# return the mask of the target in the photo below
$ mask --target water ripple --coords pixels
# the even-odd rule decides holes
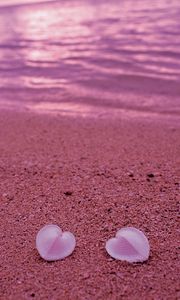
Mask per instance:
[[[180,27],[180,4],[179,0],[168,1],[164,0],[153,1],[150,6],[148,0],[137,0],[135,6],[133,0],[121,1],[114,0],[110,1],[84,1],[76,0],[74,1],[53,1],[39,4],[21,5],[8,8],[0,7],[0,89],[20,88],[39,89],[48,89],[65,90],[69,97],[79,98],[82,90],[88,95],[90,90],[92,95],[92,88],[96,90],[96,100],[99,101],[98,95],[103,92],[104,98],[110,94],[118,100],[121,105],[127,105],[127,100],[120,99],[119,92],[129,89],[140,93],[143,85],[143,91],[148,93],[173,94],[172,88],[179,94],[180,68],[180,37],[179,33]]]

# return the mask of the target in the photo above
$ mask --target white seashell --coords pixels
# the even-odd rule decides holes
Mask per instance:
[[[39,253],[42,258],[48,261],[53,261],[57,260],[62,259],[68,256],[74,251],[76,243],[74,235],[70,232],[62,232],[62,230],[56,225],[45,225],[38,233],[36,239],[36,247]]]
[[[132,227],[124,227],[118,231],[115,238],[112,238],[107,241],[105,246],[106,250],[110,256],[118,260],[127,261],[132,263],[135,262],[141,262],[145,261],[149,258],[150,248],[148,240],[142,231]]]

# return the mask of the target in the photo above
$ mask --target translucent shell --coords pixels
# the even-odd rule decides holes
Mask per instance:
[[[141,262],[145,261],[149,258],[150,248],[148,240],[142,231],[132,227],[124,227],[118,231],[115,237],[110,239],[106,242],[106,247],[105,245],[106,250],[110,256],[118,260],[126,261],[131,263],[136,262]]]
[[[39,253],[42,258],[48,261],[53,261],[62,259],[68,256],[73,252],[75,248],[76,242],[74,235],[70,232],[62,232],[62,230],[56,225],[47,225],[42,228],[41,228],[36,237],[36,247]]]

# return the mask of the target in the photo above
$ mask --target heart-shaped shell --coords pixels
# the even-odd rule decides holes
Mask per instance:
[[[42,258],[48,261],[53,261],[57,260],[62,259],[70,255],[74,250],[76,243],[74,235],[70,232],[62,232],[62,230],[56,225],[47,225],[42,228],[41,228],[36,237],[36,247],[39,253]]]
[[[105,245],[106,250],[110,256],[118,260],[127,261],[132,263],[133,262],[141,262],[145,261],[149,258],[150,248],[148,240],[142,231],[132,227],[124,227],[118,231],[115,237],[110,239],[106,242],[106,247]]]

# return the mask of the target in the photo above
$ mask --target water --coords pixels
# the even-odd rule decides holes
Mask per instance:
[[[20,3],[7,7],[1,5],[0,10],[0,85],[1,99],[9,104],[8,100],[24,103],[36,102],[37,107],[42,107],[42,102],[46,103],[46,107],[56,109],[58,105],[65,110],[81,110],[80,105],[88,110],[87,105],[96,107],[103,107],[107,110],[111,108],[118,108],[122,110],[158,112],[172,114],[176,114],[180,111],[178,94],[180,90],[179,84],[180,80],[180,0],[161,0],[155,1],[141,0],[121,0],[117,1],[89,0],[50,1],[45,3],[21,5],[24,1],[9,0],[6,4]]]

